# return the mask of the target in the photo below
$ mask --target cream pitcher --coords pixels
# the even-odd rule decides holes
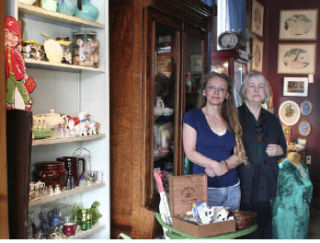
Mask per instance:
[[[161,97],[159,96],[157,96],[156,99],[156,106],[154,108],[154,114],[155,116],[159,116],[163,114],[165,106],[164,107],[164,103]]]

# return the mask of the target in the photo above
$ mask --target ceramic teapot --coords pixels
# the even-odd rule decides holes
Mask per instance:
[[[164,107],[164,103],[161,97],[157,96],[156,99],[156,106],[154,108],[154,114],[155,116],[159,116],[163,114],[165,106]]]
[[[46,127],[49,128],[54,128],[58,126],[66,123],[66,115],[62,115],[58,113],[55,113],[55,110],[50,108],[49,113],[43,114],[45,121]]]

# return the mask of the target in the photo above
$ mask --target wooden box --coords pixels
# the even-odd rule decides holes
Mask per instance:
[[[192,210],[192,203],[206,201],[208,200],[207,187],[207,175],[185,175],[183,176],[173,176],[169,178],[169,193],[170,201],[169,201],[172,218],[172,227],[182,232],[190,235],[196,237],[205,237],[228,233],[236,231],[235,221],[233,220],[204,225],[196,225],[189,222],[183,220],[185,213]]]

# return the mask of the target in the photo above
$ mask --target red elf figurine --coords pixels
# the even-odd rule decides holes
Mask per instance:
[[[29,94],[32,92],[36,85],[32,78],[27,76],[24,60],[20,52],[19,47],[21,40],[21,30],[20,26],[18,22],[14,17],[8,16],[5,22],[5,39],[6,71],[7,90],[6,97],[6,109],[10,110],[15,108],[15,88],[17,88],[23,99],[25,106],[25,110],[31,110],[32,104]],[[28,86],[25,84],[31,84],[32,88],[28,90]]]

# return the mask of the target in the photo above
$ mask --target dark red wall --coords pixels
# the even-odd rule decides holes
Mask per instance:
[[[320,67],[319,49],[320,37],[320,24],[318,24],[318,40],[311,43],[317,43],[316,64],[316,72],[314,78],[314,83],[309,83],[308,97],[282,97],[283,87],[283,77],[289,77],[300,76],[307,77],[307,75],[284,74],[277,74],[278,43],[285,43],[289,41],[279,41],[279,20],[280,10],[285,9],[318,9],[320,6],[319,0],[259,0],[265,6],[265,14],[264,35],[263,39],[264,43],[264,58],[263,73],[271,84],[274,94],[275,113],[277,114],[279,105],[286,100],[293,100],[299,104],[304,100],[307,99],[313,104],[313,109],[311,114],[307,116],[301,115],[300,120],[305,119],[309,121],[312,129],[310,135],[306,137],[307,141],[307,155],[312,155],[312,162],[309,166],[310,175],[314,186],[314,197],[319,198],[320,180],[320,109]],[[298,132],[298,124],[292,127],[292,133],[294,140],[298,137],[302,137]],[[306,43],[309,41],[290,41],[296,43]]]

